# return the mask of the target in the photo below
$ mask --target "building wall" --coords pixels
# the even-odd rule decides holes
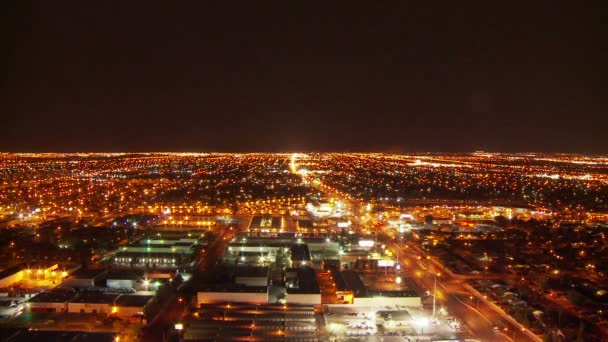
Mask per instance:
[[[340,245],[336,242],[327,242],[323,241],[325,242],[318,242],[312,243],[308,242],[307,244],[309,248],[310,253],[323,251],[327,250],[328,251],[334,251],[337,253],[339,250]]]
[[[239,303],[237,302],[248,303],[263,304],[268,302],[268,294],[265,292],[261,293],[229,292],[198,292],[197,298],[198,304],[213,303],[221,303],[226,302]]]
[[[268,278],[266,277],[241,277],[237,276],[235,279],[235,283],[240,284],[242,284],[248,286],[267,286],[268,284]]]
[[[353,292],[349,290],[344,290],[346,291],[336,291],[336,297],[339,303],[345,303],[352,304],[353,300]]]
[[[125,279],[107,279],[107,287],[114,288],[136,288],[136,282],[135,280]]]
[[[59,303],[43,302],[35,302],[31,303],[27,303],[27,311],[32,312],[63,312],[67,311],[67,303],[63,302]]]
[[[375,306],[392,306],[396,305],[410,307],[421,307],[421,297],[377,297],[361,298],[355,297],[353,303],[354,306],[372,307]]]
[[[52,273],[58,269],[58,264],[54,264],[49,267],[45,269],[40,268],[38,269],[30,269],[24,270],[24,274],[23,277],[24,279],[39,280],[44,280],[48,279],[52,277],[56,277],[58,275],[55,273],[56,274]]]
[[[144,306],[138,307],[128,307],[119,306],[117,309],[116,316],[122,319],[128,319],[139,313],[143,313],[144,311]]]
[[[271,246],[258,246],[244,245],[240,245],[236,243],[229,245],[228,250],[229,252],[237,254],[241,252],[258,253],[262,253],[266,254],[269,253],[274,254],[278,253],[282,248],[285,253],[289,251],[289,247]]]
[[[62,284],[67,287],[79,288],[90,287],[94,286],[94,280],[90,278],[65,278],[62,280]]]
[[[291,294],[287,293],[287,295],[286,300],[288,304],[294,304],[313,305],[317,305],[321,304],[321,294]]]
[[[110,304],[102,303],[68,303],[68,312],[73,313],[81,313],[81,310],[84,310],[84,313],[93,313],[110,314],[112,306]]]
[[[0,288],[8,287],[15,283],[19,282],[23,280],[24,272],[25,271],[21,270],[0,280]]]

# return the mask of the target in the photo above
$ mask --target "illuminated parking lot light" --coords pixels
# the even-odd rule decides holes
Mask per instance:
[[[415,319],[414,320],[414,324],[418,327],[423,328],[428,326],[429,324],[429,319],[424,317],[419,317]]]

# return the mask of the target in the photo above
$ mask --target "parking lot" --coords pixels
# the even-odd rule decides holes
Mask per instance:
[[[456,339],[460,337],[459,324],[455,319],[444,314],[438,315],[438,319],[434,321],[429,312],[419,308],[390,306],[384,307],[358,307],[343,305],[327,305],[325,312],[325,328],[330,335],[336,338],[350,340],[388,341],[393,337],[401,340],[406,339],[418,340],[431,339]]]

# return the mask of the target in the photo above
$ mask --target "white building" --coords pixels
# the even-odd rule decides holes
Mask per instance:
[[[113,314],[122,319],[125,320],[137,319],[143,317],[144,310],[146,305],[152,301],[154,297],[151,295],[144,295],[130,294],[128,295],[122,295],[116,299],[112,312]]]
[[[197,297],[197,301],[199,305],[213,303],[239,303],[262,304],[268,303],[268,287],[255,287],[235,286],[232,284],[227,284],[228,289],[223,286],[218,286],[212,289],[206,291],[198,292]]]
[[[54,290],[42,292],[28,300],[26,304],[27,311],[32,312],[66,312],[68,309],[68,301],[74,298],[76,295],[75,291],[68,289],[52,289]]]
[[[88,313],[110,315],[113,311],[114,302],[118,296],[117,294],[106,294],[94,292],[85,292],[68,302],[67,307],[68,312],[73,313]]]

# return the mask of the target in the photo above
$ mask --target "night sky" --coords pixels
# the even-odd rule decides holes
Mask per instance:
[[[608,153],[608,34],[602,11],[585,2],[500,2],[511,6],[499,7],[496,2],[442,1],[422,9],[402,2],[369,1],[363,8],[350,1],[282,1],[274,3],[253,1],[223,2],[193,1],[187,4],[121,1],[40,1],[34,5],[27,1],[14,1],[14,7],[3,9],[6,38],[3,49],[2,93],[0,151],[287,151],[377,151],[400,152],[443,151],[528,151]]]

